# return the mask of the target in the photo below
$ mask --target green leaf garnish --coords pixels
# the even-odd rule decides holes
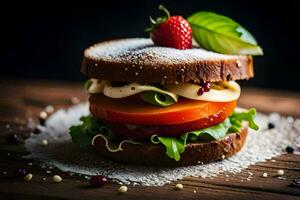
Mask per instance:
[[[233,20],[225,16],[214,13],[212,12],[202,11],[194,14],[190,16],[187,20],[191,25],[193,33],[193,36],[195,39],[203,48],[217,52],[227,54],[236,54],[259,55],[263,55],[263,51],[261,47],[257,45],[255,38],[244,28],[239,24]]]
[[[140,98],[146,102],[154,105],[161,106],[169,106],[175,103],[175,100],[171,97],[165,93],[160,93],[152,91],[148,91],[150,92],[145,92],[140,94]]]
[[[71,136],[73,142],[81,147],[81,148],[88,147],[91,143],[93,137],[98,134],[101,133],[107,136],[107,138],[112,139],[113,139],[114,136],[110,129],[104,126],[98,121],[94,118],[92,116],[88,115],[89,116],[83,116],[79,119],[82,123],[80,125],[72,126],[69,129],[69,133]]]

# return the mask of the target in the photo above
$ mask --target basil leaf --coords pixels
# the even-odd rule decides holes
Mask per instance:
[[[256,41],[254,37],[244,28],[239,24],[228,17],[211,12],[202,11],[194,14],[190,16],[187,20],[191,25],[193,33],[193,36],[197,42],[202,47],[206,49],[221,53],[228,54],[238,54],[259,55],[263,55],[263,51],[260,46],[258,46]]]
[[[92,116],[88,115],[89,116],[83,116],[79,119],[82,123],[80,125],[72,126],[69,129],[69,133],[71,136],[73,142],[78,145],[82,148],[87,147],[91,144],[92,138],[96,135],[100,133],[107,136],[107,138],[112,139],[115,137],[111,130],[104,126],[98,121],[94,118]]]
[[[174,99],[168,95],[164,93],[160,93],[152,91],[148,91],[150,92],[145,92],[140,94],[140,98],[146,102],[154,105],[161,106],[169,106],[175,103]]]

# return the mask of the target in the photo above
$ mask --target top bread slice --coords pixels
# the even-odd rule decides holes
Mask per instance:
[[[247,79],[253,77],[253,61],[251,56],[241,55],[226,55],[208,51],[198,47],[186,50],[182,50],[171,48],[154,46],[152,39],[142,38],[133,38],[127,39],[112,40],[96,44],[85,50],[81,71],[82,73],[91,78],[95,78],[104,80],[146,83],[174,84],[185,82],[192,82],[199,83],[203,81],[214,82]]]

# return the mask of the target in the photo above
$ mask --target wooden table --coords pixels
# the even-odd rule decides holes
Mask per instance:
[[[117,194],[118,185],[111,183],[102,188],[95,189],[88,187],[88,183],[84,178],[77,176],[71,176],[56,169],[49,175],[39,166],[39,162],[22,158],[26,153],[22,144],[16,145],[7,145],[5,139],[10,132],[15,133],[21,136],[26,134],[29,130],[27,126],[27,118],[30,116],[36,119],[40,111],[50,104],[57,108],[70,106],[72,97],[77,97],[82,101],[88,99],[80,83],[39,80],[5,80],[1,79],[0,85],[0,199],[120,199],[215,199],[219,200],[224,199],[300,199],[300,188],[291,187],[289,186],[294,178],[300,178],[300,156],[289,154],[283,155],[275,158],[275,162],[270,161],[257,164],[237,175],[229,177],[222,175],[212,179],[208,178],[204,179],[188,177],[178,182],[184,184],[184,189],[180,191],[174,191],[174,183],[160,187],[150,187],[130,186],[127,193],[120,195]],[[244,89],[240,101],[240,106],[247,107],[255,107],[260,111],[269,112],[274,111],[278,111],[286,115],[291,115],[300,117],[300,94],[256,89]],[[34,176],[31,182],[23,182],[21,178],[12,177],[12,172],[18,168],[27,168]],[[52,183],[52,176],[54,173],[63,176],[63,181],[58,184]],[[281,180],[275,177],[279,169],[284,169],[286,180]],[[246,181],[250,171],[254,178],[249,181]],[[264,172],[268,172],[269,178],[261,178]],[[32,162],[32,166],[27,164]],[[46,180],[42,180],[45,176]]]

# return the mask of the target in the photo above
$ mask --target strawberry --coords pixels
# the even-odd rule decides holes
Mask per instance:
[[[149,28],[145,30],[150,32],[150,36],[153,41],[155,45],[167,47],[170,47],[178,49],[187,49],[192,48],[192,30],[190,25],[188,21],[181,16],[170,16],[169,12],[164,6],[160,5],[159,6],[159,10],[161,10],[165,12],[166,16],[157,18],[158,19],[154,20],[150,17],[151,24],[152,24],[150,28]]]

